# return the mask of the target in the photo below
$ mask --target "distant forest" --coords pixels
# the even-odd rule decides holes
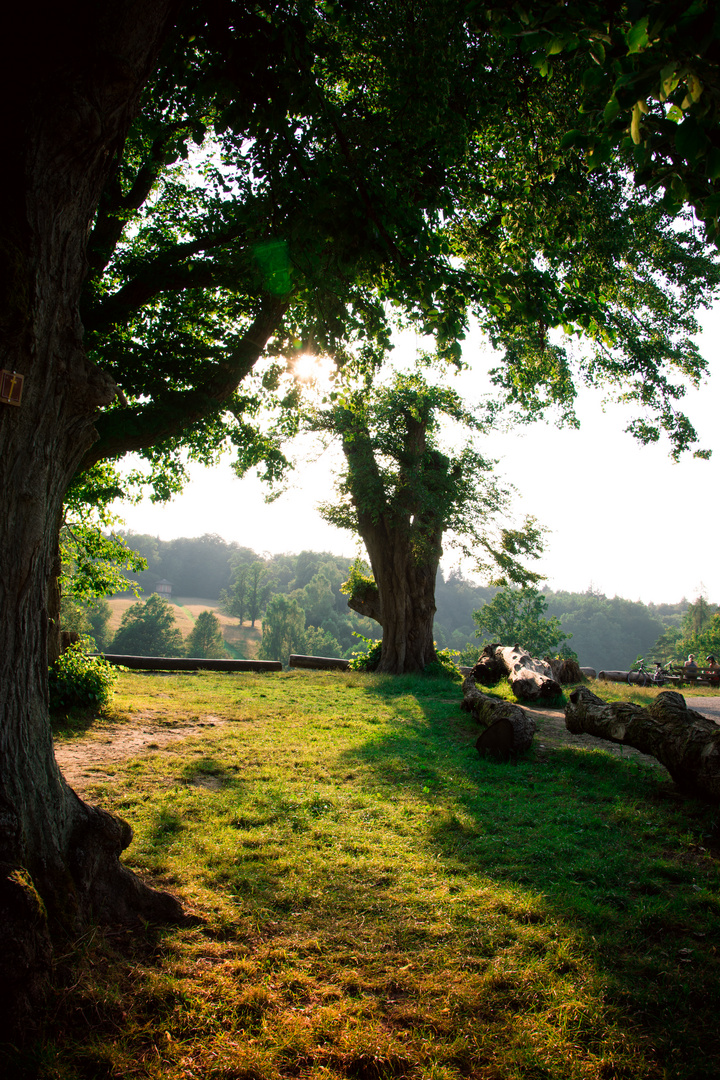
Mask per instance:
[[[306,625],[324,632],[326,642],[337,641],[336,655],[346,655],[360,646],[355,633],[374,638],[380,636],[380,627],[350,611],[340,587],[347,578],[353,560],[323,552],[306,551],[295,554],[262,555],[215,535],[164,541],[152,536],[128,532],[121,534],[129,547],[146,557],[148,570],[129,576],[137,581],[146,597],[155,591],[160,580],[170,581],[174,597],[216,600],[227,599],[242,567],[262,563],[262,609],[277,594],[294,598],[305,613]],[[557,616],[580,663],[598,669],[628,669],[639,655],[654,658],[653,648],[658,646],[658,658],[662,658],[660,643],[679,639],[691,605],[686,599],[677,604],[646,604],[617,597],[610,598],[591,590],[583,593],[543,590],[548,603],[547,616]],[[496,588],[478,586],[454,571],[446,579],[441,571],[437,579],[435,636],[438,647],[459,650],[478,645],[472,613],[495,596]],[[716,605],[705,605],[710,612],[717,611]]]

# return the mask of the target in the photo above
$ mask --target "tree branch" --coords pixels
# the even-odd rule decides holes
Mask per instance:
[[[168,391],[147,404],[138,404],[125,408],[110,409],[99,416],[95,424],[99,439],[88,452],[77,471],[84,471],[104,458],[115,458],[130,452],[136,452],[178,435],[191,424],[217,411],[235,391],[242,380],[251,370],[263,352],[269,339],[276,331],[289,304],[288,299],[266,299],[262,310],[224,362],[217,365],[205,383],[187,391]]]
[[[206,287],[219,283],[228,272],[228,268],[212,263],[185,264],[184,260],[199,253],[213,249],[238,238],[245,232],[246,225],[242,224],[216,233],[212,233],[193,241],[175,245],[164,251],[146,265],[124,286],[101,303],[86,307],[82,312],[83,323],[87,331],[103,332],[115,325],[124,323],[136,311],[162,292],[175,292],[194,287]]]

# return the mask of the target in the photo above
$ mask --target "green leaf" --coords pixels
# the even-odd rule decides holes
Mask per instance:
[[[712,146],[709,150],[706,157],[707,165],[707,172],[709,177],[714,180],[720,178],[720,148]]]
[[[638,52],[648,46],[649,40],[647,32],[649,18],[645,16],[636,23],[625,36],[628,47],[628,53],[633,54]]]
[[[610,124],[617,117],[620,112],[620,106],[616,98],[612,97],[605,106],[603,114],[603,119],[606,124]]]

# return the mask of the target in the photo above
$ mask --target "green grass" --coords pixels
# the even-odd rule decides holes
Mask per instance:
[[[147,879],[182,896],[195,924],[140,934],[118,932],[80,942],[41,1041],[21,1061],[37,1078],[154,1077],[226,1080],[431,1078],[435,1080],[714,1078],[720,1074],[720,1039],[715,1015],[720,989],[717,809],[678,796],[664,770],[595,750],[565,749],[503,765],[480,759],[473,747],[478,728],[459,709],[460,689],[443,680],[304,672],[265,676],[123,674],[110,720],[130,724],[134,712],[153,713],[161,724],[211,715],[227,722],[118,768],[112,782],[98,783],[86,796],[127,818],[136,832],[124,859]]]

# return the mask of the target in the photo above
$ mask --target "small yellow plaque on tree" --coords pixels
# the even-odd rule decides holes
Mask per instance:
[[[0,369],[0,403],[10,404],[18,406],[21,404],[24,376],[4,369]]]

